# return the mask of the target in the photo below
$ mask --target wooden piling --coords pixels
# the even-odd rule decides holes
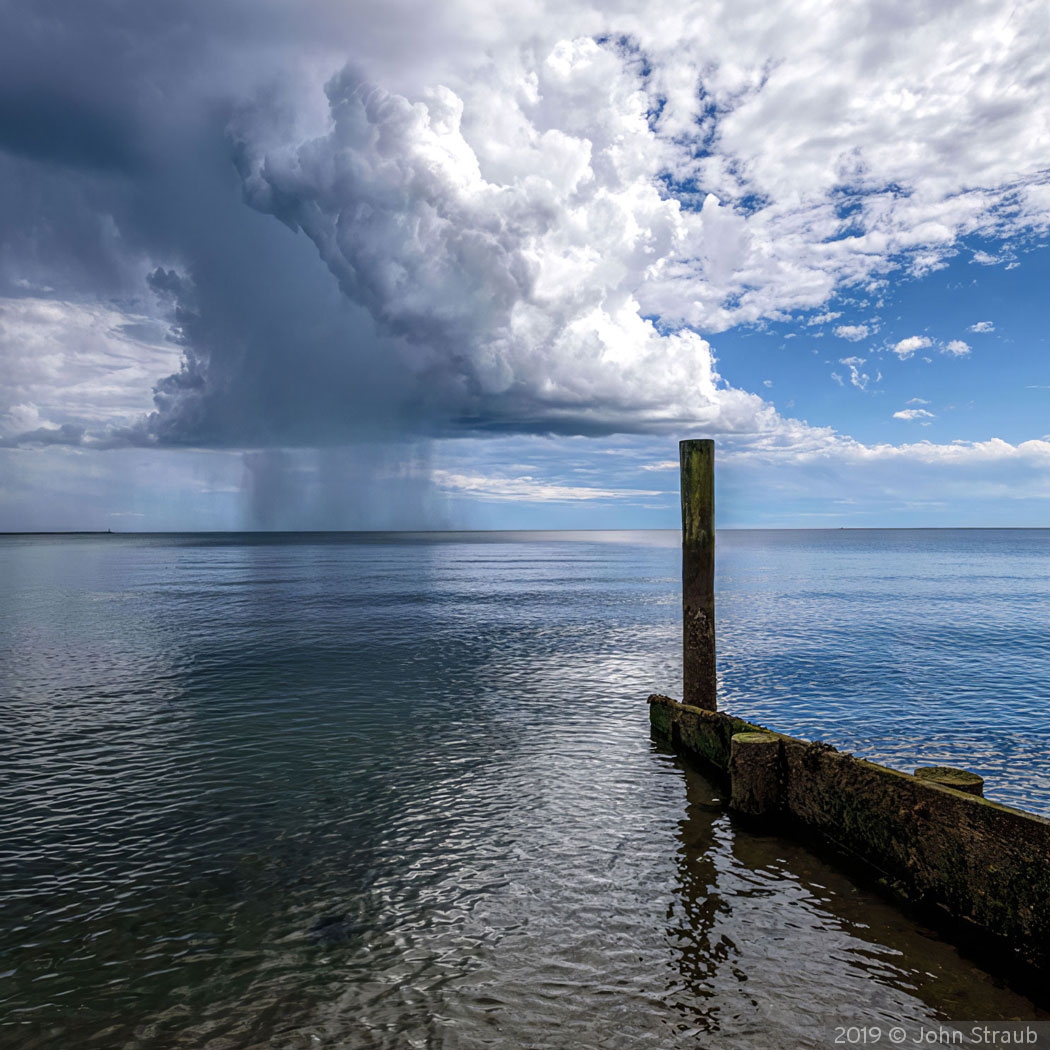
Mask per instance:
[[[682,525],[683,666],[684,680],[683,703],[711,711],[717,710],[717,690],[715,644],[714,575],[715,537],[714,510],[714,442],[709,439],[680,441],[680,474]]]
[[[731,751],[729,768],[731,784],[731,808],[745,816],[755,818],[768,818],[776,814],[782,806],[781,787],[780,739],[775,733],[746,731],[735,733],[731,739]]]
[[[920,779],[924,780],[973,795],[983,797],[984,781],[982,777],[971,772],[950,767],[938,766],[916,768],[914,775]]]

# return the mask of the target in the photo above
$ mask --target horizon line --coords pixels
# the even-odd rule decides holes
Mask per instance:
[[[37,536],[111,536],[126,537],[146,536],[321,535],[446,535],[480,533],[546,533],[635,532],[681,532],[681,527],[610,528],[606,527],[584,528],[550,528],[414,529],[298,529],[152,530],[130,531],[74,529],[62,530],[0,530],[0,537]],[[831,532],[854,531],[1050,531],[1050,524],[1039,526],[973,525],[897,526],[716,526],[716,532],[821,531]]]

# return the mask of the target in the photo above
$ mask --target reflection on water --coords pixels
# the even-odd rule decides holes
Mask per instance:
[[[1033,1017],[1035,1012],[941,943],[792,844],[735,827],[707,782],[649,741],[645,695],[679,690],[677,536],[384,537],[0,540],[0,699],[4,730],[0,738],[0,1046],[34,1048],[585,1047],[812,1046],[823,1020]],[[927,640],[969,630],[952,600],[940,620],[930,614],[932,591],[977,601],[996,645],[1012,637],[1011,673],[991,733],[979,738],[983,763],[1025,718],[1046,646],[1021,644],[1039,622],[1039,550],[1008,545],[997,575],[956,588],[951,572],[969,572],[988,552],[876,551],[890,582],[879,592],[870,552],[720,537],[723,688],[730,702],[777,723],[819,721],[822,704],[840,737],[900,723],[900,684],[934,678],[934,687],[907,693],[912,709],[927,697],[929,736],[906,745],[945,747],[952,737],[940,672],[916,671]],[[962,704],[955,712],[964,740],[983,732],[979,706]],[[1044,768],[1035,765],[1012,786],[1037,801]],[[867,703],[851,706],[844,685],[860,681]],[[817,612],[794,598],[805,574]],[[1012,614],[994,599],[1014,587],[1019,599]],[[906,661],[900,652],[917,620],[924,622]]]
[[[685,767],[687,811],[681,826],[678,895],[671,912],[671,933],[678,943],[678,981],[672,981],[673,1001],[695,1035],[710,1037],[712,1045],[764,1048],[827,1045],[820,1037],[824,1024],[929,1027],[934,1019],[1047,1017],[1024,998],[1009,992],[933,933],[906,919],[900,912],[794,842],[738,827],[721,809],[719,792],[699,772]]]

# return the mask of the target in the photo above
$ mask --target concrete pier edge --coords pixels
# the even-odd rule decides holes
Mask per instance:
[[[731,715],[678,702],[658,693],[648,697],[653,736],[697,763],[723,785],[728,783],[736,815],[800,839],[828,854],[975,956],[982,968],[998,973],[1038,1002],[1050,1003],[1050,820],[928,779],[859,759],[826,744],[791,737]],[[740,758],[745,751],[762,752],[758,758]]]

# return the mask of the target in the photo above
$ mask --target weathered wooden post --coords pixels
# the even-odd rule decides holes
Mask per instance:
[[[774,733],[749,731],[735,733],[731,739],[730,775],[731,781],[731,808],[745,816],[756,818],[771,817],[781,809],[780,740]]]
[[[684,676],[683,703],[713,711],[717,709],[714,590],[715,531],[714,518],[714,441],[709,439],[680,441],[680,473],[682,524],[683,670]]]

